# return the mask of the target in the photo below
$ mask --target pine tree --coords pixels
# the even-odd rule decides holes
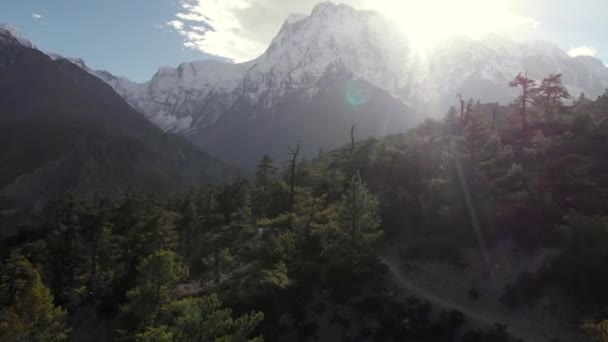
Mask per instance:
[[[90,223],[90,213],[82,201],[78,199],[72,194],[68,194],[62,200],[55,213],[55,220],[52,231],[49,235],[48,241],[49,261],[53,276],[51,286],[60,303],[71,301],[74,305],[79,303],[79,294],[84,292],[90,269],[89,249],[84,238]]]
[[[249,205],[249,196],[248,183],[244,181],[235,181],[237,182],[223,184],[217,192],[214,203],[216,204],[216,209],[205,218],[205,223],[206,233],[204,239],[206,242],[206,250],[211,251],[210,260],[213,266],[214,280],[216,284],[220,282],[223,268],[232,259],[231,252],[231,247],[237,244],[243,236],[250,232],[251,211]]]
[[[137,220],[135,224],[129,228],[121,242],[121,248],[124,253],[121,258],[125,265],[126,270],[126,274],[134,274],[136,269],[143,259],[159,250],[165,250],[174,251],[177,249],[178,239],[175,222],[176,223],[177,216],[175,212],[159,207],[155,205],[148,208],[147,215],[137,215]]]
[[[552,74],[543,79],[539,87],[535,91],[537,95],[535,101],[539,107],[543,108],[545,117],[547,119],[552,119],[553,113],[555,112],[559,113],[563,105],[561,101],[570,98],[569,93],[562,83],[562,74]]]
[[[458,112],[456,108],[457,107],[451,106],[445,116],[446,129],[447,127],[448,131],[444,133],[447,133],[453,134],[457,132],[456,131],[458,120]]]
[[[49,289],[42,283],[40,275],[36,272],[34,272],[23,288],[15,303],[0,313],[0,340],[8,342],[35,341],[47,341],[51,342],[68,340],[68,329],[66,328],[65,321],[66,312],[59,307],[54,306],[53,299]]]
[[[604,320],[596,323],[587,323],[581,326],[581,328],[587,337],[589,342],[608,342],[608,320]]]
[[[139,333],[134,337],[137,342],[172,342],[176,341],[173,333],[169,329],[168,325],[160,325],[156,326],[146,326],[143,331]]]
[[[171,302],[163,306],[157,323],[142,328],[143,332],[137,335],[137,341],[233,341],[238,342],[252,341],[260,342],[264,340],[260,337],[252,337],[254,330],[263,319],[264,315],[259,312],[252,312],[236,318],[232,314],[232,310],[223,307],[222,303],[216,295],[197,298],[186,298]]]
[[[461,94],[459,93],[457,96],[459,100],[460,108],[460,125],[463,126],[464,126],[465,122],[465,102]]]
[[[382,235],[379,218],[377,214],[378,206],[378,202],[375,196],[370,193],[365,185],[362,181],[358,172],[353,177],[339,207],[339,224],[350,246],[351,253],[367,252],[371,251],[374,245]]]
[[[0,267],[0,303],[9,306],[13,305],[27,285],[32,281],[36,271],[30,262],[24,256],[14,250]]]
[[[293,230],[293,219],[292,217],[294,213],[295,203],[295,180],[296,168],[297,162],[301,147],[301,143],[299,140],[295,148],[289,147],[290,154],[292,158],[290,162],[289,171],[289,183],[290,189],[289,193],[290,195],[289,199],[290,217],[289,228]]]
[[[269,217],[274,213],[271,207],[273,199],[272,196],[278,180],[278,173],[273,161],[268,154],[263,156],[259,163],[256,171],[251,203],[253,214],[256,218],[265,218]]]
[[[103,198],[97,203],[94,211],[89,216],[87,227],[84,234],[84,239],[88,245],[89,255],[89,268],[87,285],[89,292],[93,297],[97,296],[100,292],[110,291],[111,284],[114,278],[114,269],[116,266],[116,254],[118,247],[112,233],[113,228],[111,215],[115,209],[112,201],[108,198]]]
[[[202,233],[202,227],[201,216],[195,202],[190,198],[189,198],[184,208],[177,227],[179,228],[179,249],[180,253],[188,262],[192,262],[201,241]]]
[[[528,110],[527,105],[532,103],[535,95],[534,87],[535,85],[535,81],[527,77],[527,72],[524,74],[519,73],[509,84],[512,87],[518,87],[522,89],[522,93],[521,94],[516,101],[520,108],[521,124],[522,130],[526,131],[528,126],[527,118]]]
[[[464,128],[463,135],[464,140],[468,148],[469,159],[474,162],[483,162],[493,158],[496,154],[500,146],[500,138],[497,131],[493,127],[489,115],[481,112],[479,106],[476,106],[474,111],[473,109],[470,115],[470,118],[467,124]]]
[[[127,310],[139,318],[142,319],[155,313],[164,304],[168,303],[172,300],[175,287],[179,282],[184,280],[188,274],[187,268],[180,263],[177,256],[174,252],[165,250],[158,250],[144,259],[138,268],[138,273],[135,288],[126,293],[129,303]]]

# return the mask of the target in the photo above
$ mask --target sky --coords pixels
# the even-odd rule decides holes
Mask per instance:
[[[16,28],[41,49],[71,57],[80,57],[91,67],[104,70],[142,82],[150,79],[160,66],[177,66],[180,62],[213,58],[219,58],[240,62],[255,58],[264,51],[290,13],[309,13],[319,0],[0,0],[0,21]],[[378,10],[402,26],[404,31],[416,33],[420,43],[437,41],[447,34],[457,33],[472,36],[494,32],[521,40],[540,39],[553,42],[572,55],[593,55],[608,63],[608,21],[604,18],[608,10],[608,1],[603,0],[345,0],[341,1],[357,8]]]

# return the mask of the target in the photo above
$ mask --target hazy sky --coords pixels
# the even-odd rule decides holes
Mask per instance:
[[[263,52],[289,13],[309,13],[318,0],[0,0],[0,23],[6,23],[15,27],[40,48],[67,56],[83,58],[90,66],[141,81],[149,79],[160,65],[174,66],[183,61],[209,58],[213,55],[239,61],[251,59]],[[541,39],[551,41],[573,54],[592,54],[608,63],[608,21],[605,17],[608,12],[608,1],[604,0],[348,0],[341,1],[359,8],[375,9],[387,14],[393,19],[403,24],[405,31],[425,32],[422,38],[436,39],[455,27],[466,34],[497,32],[521,39]]]

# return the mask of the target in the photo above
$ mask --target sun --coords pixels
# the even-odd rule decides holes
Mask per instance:
[[[428,52],[442,40],[451,36],[461,35],[477,39],[488,33],[507,33],[532,27],[538,24],[532,19],[521,16],[512,12],[510,0],[367,0],[365,7],[379,11],[397,24],[409,38],[413,46],[420,53]]]

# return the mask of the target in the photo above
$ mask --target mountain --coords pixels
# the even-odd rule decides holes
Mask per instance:
[[[550,73],[562,72],[564,83],[575,97],[583,91],[589,98],[601,94],[608,85],[608,69],[597,59],[590,57],[570,57],[555,45],[540,41],[519,43],[492,34],[479,40],[460,37],[447,39],[422,58],[410,44],[407,35],[377,12],[360,11],[346,5],[329,3],[318,4],[309,15],[290,15],[266,51],[257,59],[239,65],[212,60],[180,64],[177,68],[161,67],[149,82],[139,84],[104,73],[93,72],[107,82],[132,105],[163,130],[182,134],[211,153],[249,167],[265,152],[279,157],[285,154],[286,146],[302,139],[308,155],[316,153],[319,148],[332,148],[347,141],[349,128],[354,123],[358,126],[357,137],[363,138],[406,130],[427,116],[440,116],[454,103],[458,93],[487,102],[504,102],[512,100],[518,92],[507,84],[517,73],[527,70],[530,77],[540,79]]]
[[[119,191],[127,188],[166,192],[182,189],[195,182],[214,179],[232,172],[232,168],[202,152],[181,137],[164,133],[121,98],[111,87],[73,63],[62,59],[54,60],[13,35],[12,31],[0,27],[0,151],[0,208],[17,205],[40,207],[64,191],[70,190],[86,195]]]

